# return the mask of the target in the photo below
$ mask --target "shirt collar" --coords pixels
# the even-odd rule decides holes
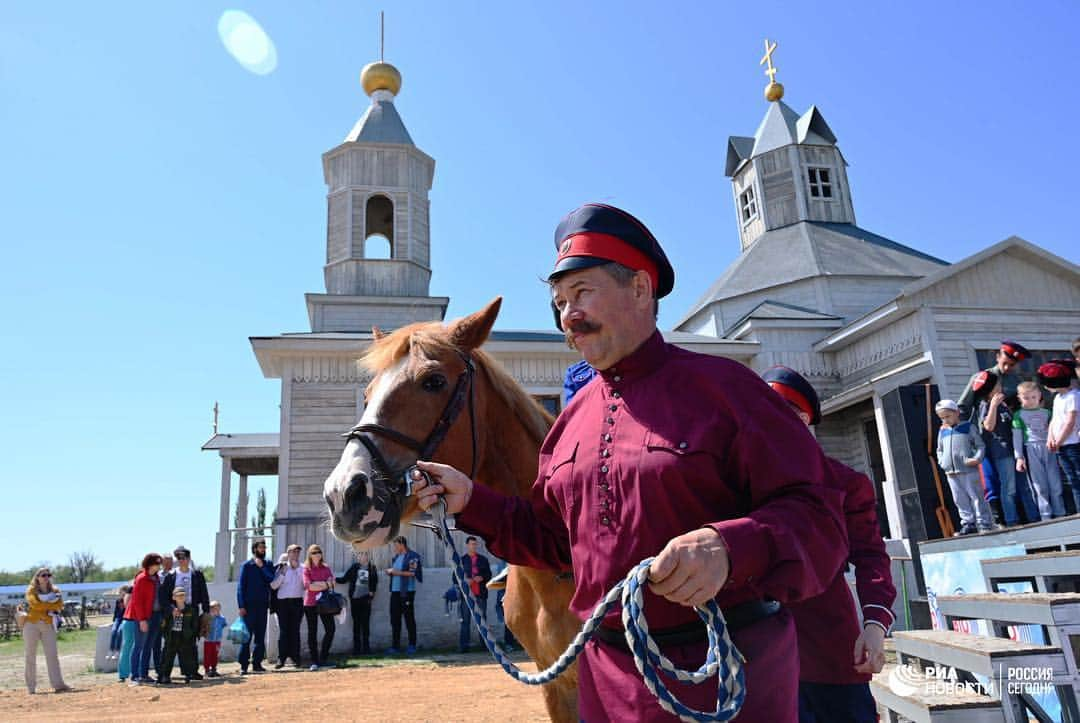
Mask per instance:
[[[667,346],[659,330],[654,330],[651,336],[635,350],[608,369],[598,372],[607,383],[627,382],[642,378],[657,369],[663,362],[666,356]]]

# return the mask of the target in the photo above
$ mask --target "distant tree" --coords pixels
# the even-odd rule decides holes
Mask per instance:
[[[242,502],[238,497],[234,510],[234,515],[233,522],[234,528],[240,528],[244,527],[244,520],[242,514],[242,509],[247,507],[250,495],[246,493]]]
[[[104,571],[100,581],[121,581],[131,583],[141,569],[138,565],[127,566],[114,568]]]
[[[255,537],[260,537],[264,535],[266,524],[267,505],[265,489],[261,487],[258,491],[256,503],[256,510],[251,519],[251,527],[254,528],[253,532]]]
[[[72,552],[68,558],[68,576],[70,582],[79,583],[87,582],[91,577],[103,572],[103,565],[90,550]]]
[[[11,572],[5,571],[0,571],[0,585],[24,585],[28,584],[39,567],[47,566],[47,562],[38,565],[30,567],[24,570]]]

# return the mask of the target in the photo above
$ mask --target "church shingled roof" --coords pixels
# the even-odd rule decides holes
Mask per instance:
[[[372,104],[346,137],[345,142],[415,145],[412,140],[404,124],[393,103],[388,100],[373,100]]]
[[[729,137],[729,142],[726,167],[726,175],[731,176],[743,161],[790,144],[835,145],[837,138],[816,106],[812,106],[801,116],[789,106],[781,101],[771,103],[765,116],[752,139],[738,136]]]
[[[677,324],[676,329],[710,303],[793,282],[802,279],[823,276],[881,276],[916,279],[934,272],[948,264],[944,261],[851,224],[806,221],[765,232],[747,250],[742,253],[688,310]]]

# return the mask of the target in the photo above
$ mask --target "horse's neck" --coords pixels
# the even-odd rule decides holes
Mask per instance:
[[[478,415],[478,422],[482,427],[481,461],[476,478],[490,488],[508,495],[527,497],[536,478],[539,450],[543,439],[536,439],[506,401],[489,389],[483,412]]]

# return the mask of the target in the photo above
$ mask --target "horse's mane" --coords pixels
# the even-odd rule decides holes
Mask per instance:
[[[361,364],[374,375],[388,368],[414,349],[432,358],[449,351],[457,352],[459,348],[450,341],[446,326],[438,322],[417,322],[398,329],[374,342],[361,359]],[[471,355],[478,368],[486,375],[494,391],[507,405],[523,425],[528,433],[539,443],[546,435],[554,420],[538,402],[530,396],[496,360],[481,350],[472,350]]]

